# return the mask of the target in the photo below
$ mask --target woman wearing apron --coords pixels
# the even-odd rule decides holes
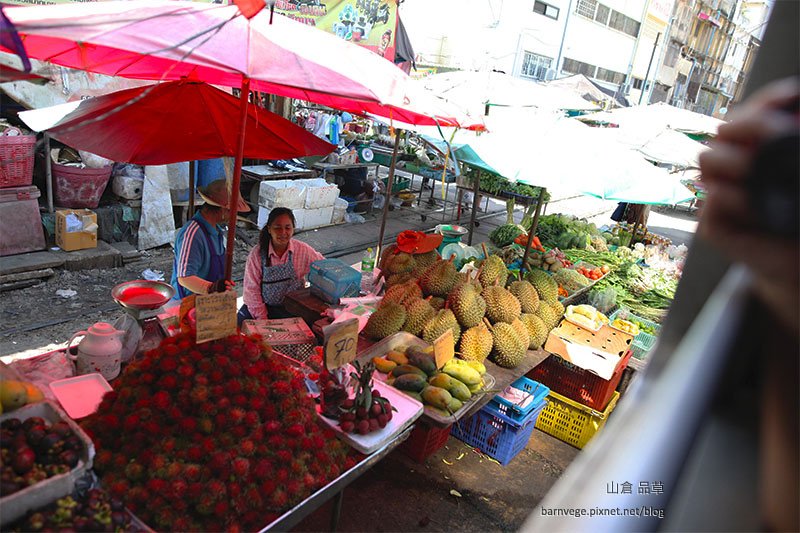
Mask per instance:
[[[311,263],[324,257],[307,244],[292,238],[295,226],[295,219],[291,209],[279,207],[271,210],[268,219],[259,236],[259,242],[249,254],[245,270],[243,299],[244,303],[238,314],[238,321],[240,325],[244,319],[273,319],[290,317],[283,305],[284,298],[287,293],[304,287]]]

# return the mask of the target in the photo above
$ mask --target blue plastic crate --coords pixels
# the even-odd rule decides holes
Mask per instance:
[[[541,404],[550,391],[548,387],[538,382],[523,376],[512,383],[512,387],[519,389],[532,395],[532,400],[524,408],[498,395],[493,398],[492,404],[498,411],[518,424],[523,424],[526,420],[527,415]]]
[[[541,402],[527,416],[521,424],[505,415],[490,403],[485,406],[473,416],[459,421],[452,426],[451,435],[466,443],[479,449],[505,466],[526,447],[534,429],[537,418],[546,406],[546,402]]]
[[[340,298],[351,297],[356,297],[360,295],[361,273],[338,259],[324,259],[313,262],[310,267],[309,278],[312,293],[329,303],[338,304]]]

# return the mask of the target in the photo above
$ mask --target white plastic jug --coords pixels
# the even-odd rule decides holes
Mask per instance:
[[[124,332],[117,330],[110,324],[103,322],[98,322],[84,331],[79,331],[72,336],[67,344],[67,356],[77,363],[77,375],[98,372],[107,380],[113,379],[119,375],[120,367],[122,344],[120,339]],[[84,338],[78,345],[77,355],[72,355],[69,350],[73,340],[82,334]]]

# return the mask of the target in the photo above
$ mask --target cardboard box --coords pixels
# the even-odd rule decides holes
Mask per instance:
[[[70,251],[93,248],[97,247],[97,217],[95,213],[88,209],[66,209],[56,211],[56,221],[55,225],[56,235],[56,244],[63,250]],[[77,231],[68,231],[67,222],[67,216],[71,214],[76,215],[81,222],[81,229]]]

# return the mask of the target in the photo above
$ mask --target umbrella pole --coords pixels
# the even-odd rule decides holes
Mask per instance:
[[[540,187],[540,191],[534,216],[531,227],[528,233],[528,236],[520,270],[522,272],[526,270],[526,265],[533,239],[536,231],[546,189],[544,187]]]
[[[389,173],[387,181],[388,184],[386,194],[379,236],[379,241],[376,248],[376,258],[379,258],[381,253],[389,207],[394,180],[397,156],[400,140],[400,130],[396,130],[395,141]],[[379,178],[376,173],[376,178]]]
[[[238,135],[236,155],[230,193],[230,204],[226,250],[225,279],[232,280],[232,268],[237,217],[237,212],[236,208],[239,200],[240,177],[243,157],[244,144],[250,81],[249,78],[245,78],[242,83],[240,97],[240,130]]]
[[[54,213],[53,193],[52,172],[52,165],[50,135],[45,132],[43,136],[44,144],[46,179],[46,185],[48,209],[48,213]]]
[[[479,207],[480,172],[480,171],[474,169],[475,177],[474,175],[473,194],[473,202],[469,226],[469,230],[468,245],[471,246],[473,241],[473,235],[477,211]]]
[[[196,161],[189,161],[189,187],[188,210],[187,219],[191,219],[193,217],[195,208],[194,201],[195,183]]]

